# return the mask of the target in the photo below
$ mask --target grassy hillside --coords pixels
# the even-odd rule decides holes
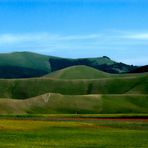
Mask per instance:
[[[15,53],[0,54],[0,78],[24,78],[35,77],[42,76],[50,72],[51,71],[50,64],[48,61],[49,57],[47,56],[34,53],[28,52],[13,52]]]
[[[142,75],[138,74],[140,75],[135,75],[127,77],[115,77],[98,79],[94,79],[66,80],[42,78],[22,79],[12,79],[14,80],[6,79],[1,79],[0,82],[0,97],[3,98],[8,98],[23,99],[32,97],[40,95],[47,93],[60,93],[66,95],[77,95],[98,94],[126,94],[124,93],[131,94],[147,94],[148,92],[148,78],[147,80],[148,75],[147,74],[143,75],[142,73]]]
[[[82,79],[68,80],[44,78],[16,79],[0,79],[0,114],[51,114],[58,113],[65,114],[126,114],[131,114],[133,113],[144,114],[148,113],[148,84],[147,73],[143,74],[134,74],[126,75],[122,76],[118,75],[116,77],[112,76],[107,78],[93,79]],[[89,67],[82,67],[87,69]],[[72,67],[72,68],[78,68],[76,67]]]
[[[91,79],[106,78],[110,76],[110,74],[103,72],[87,66],[81,65],[79,66],[74,66],[63,69],[52,73],[46,76],[46,77],[50,78],[59,79]]]
[[[50,74],[45,77],[24,79],[0,79],[0,114],[46,114],[50,113],[77,114],[99,114],[119,114],[134,113],[143,114],[148,113],[148,105],[147,101],[148,97],[148,73],[136,74],[109,74],[95,69],[90,67],[80,65],[82,66],[76,66],[70,67],[54,72]]]
[[[59,94],[47,93],[47,94],[24,100],[4,99],[0,99],[0,114],[27,114],[25,113],[34,114],[48,114],[52,113],[71,114],[86,114],[84,113],[91,114],[95,114],[99,113],[104,114],[116,114],[127,113],[125,114],[132,113],[148,113],[148,103],[147,98],[148,100],[148,95],[133,95],[135,94],[129,95],[75,95],[77,96],[71,95],[63,95]]]
[[[26,68],[29,68],[41,70],[48,72],[50,72],[50,66],[48,61],[49,57],[47,56],[34,53],[28,52],[13,52],[15,53],[0,54],[0,66],[14,66]]]

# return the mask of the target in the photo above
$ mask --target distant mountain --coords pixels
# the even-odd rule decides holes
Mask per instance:
[[[142,66],[135,69],[130,72],[132,73],[141,73],[148,72],[148,65],[144,65],[146,66]]]
[[[46,74],[50,72],[50,66],[49,61],[48,63],[49,57],[47,56],[38,54],[29,52],[16,52],[12,53],[0,54],[0,78],[19,78],[36,77],[41,76]]]
[[[73,66],[66,68],[65,68],[61,70],[56,71],[50,74],[49,74],[46,76],[44,77],[59,79],[91,79],[106,78],[110,76],[110,74],[108,73],[106,73],[102,71],[100,71],[91,67],[86,66],[82,65],[78,65],[80,66]]]
[[[27,52],[12,52],[14,53],[10,53],[0,54],[0,78],[22,78],[37,77],[45,75],[54,71],[56,71],[67,67],[79,65],[84,65],[88,66],[110,73],[125,73],[133,70],[138,67],[135,66],[127,65],[123,63],[119,63],[112,60],[108,57],[106,56],[95,58],[87,58],[73,59],[63,58],[51,56],[43,55],[35,53]]]
[[[120,63],[114,61],[109,58],[110,57],[102,56],[104,57],[92,58],[87,58],[73,59],[63,58],[59,58],[55,57],[49,58],[49,60],[51,67],[51,71],[55,71],[61,69],[71,66],[80,65],[84,65],[92,67],[105,72],[112,73],[126,73],[137,68],[136,66],[128,65],[120,62]]]

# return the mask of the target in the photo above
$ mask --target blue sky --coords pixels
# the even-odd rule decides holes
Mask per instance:
[[[114,60],[136,65],[143,65],[148,64],[148,0],[0,0],[0,52],[27,51],[37,52],[39,53],[57,56],[73,58],[86,57],[98,57],[106,55]]]

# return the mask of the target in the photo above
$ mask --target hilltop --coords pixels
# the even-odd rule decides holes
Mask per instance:
[[[63,70],[59,70],[50,74],[46,76],[45,77],[57,79],[91,79],[106,78],[110,76],[111,74],[103,72],[103,71],[98,70],[91,67],[86,66],[82,65],[78,66],[74,66],[62,69]]]
[[[68,67],[72,66],[81,65],[89,66],[102,71],[110,73],[125,73],[131,71],[136,68],[135,66],[127,65],[123,63],[119,63],[112,60],[108,57],[104,56],[103,57],[91,58],[87,58],[73,59],[57,57],[44,55],[39,54],[30,52],[14,52],[12,53],[6,53],[0,54],[0,78],[26,78],[43,76],[55,71]]]
[[[96,69],[109,73],[126,73],[138,67],[136,66],[128,65],[120,62],[116,62],[112,60],[108,57],[106,56],[102,56],[104,57],[88,58],[71,59],[67,58],[61,58],[53,57],[49,58],[49,60],[51,67],[51,71],[54,71],[68,67],[73,66],[79,65],[83,65],[95,68]]]
[[[21,78],[36,77],[44,75],[50,72],[51,70],[50,65],[48,61],[49,57],[47,56],[34,53],[28,52],[14,52],[12,53],[0,54],[0,78]]]

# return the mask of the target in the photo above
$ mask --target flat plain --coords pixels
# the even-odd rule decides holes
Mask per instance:
[[[1,147],[23,147],[21,148],[30,147],[52,147],[56,148],[60,147],[77,148],[85,147],[89,148],[93,147],[95,148],[99,147],[106,148],[110,147],[111,148],[118,148],[133,147],[131,148],[140,147],[148,147],[148,143],[147,139],[148,135],[148,119],[139,119],[135,118],[131,119],[127,118],[123,119],[114,118],[110,119],[106,118],[107,119],[91,118],[92,119],[84,118],[85,119],[79,118],[74,118],[68,119],[56,118],[52,119],[47,118],[46,120],[34,118],[27,119],[25,118],[13,118],[9,119],[0,119],[0,143]]]

